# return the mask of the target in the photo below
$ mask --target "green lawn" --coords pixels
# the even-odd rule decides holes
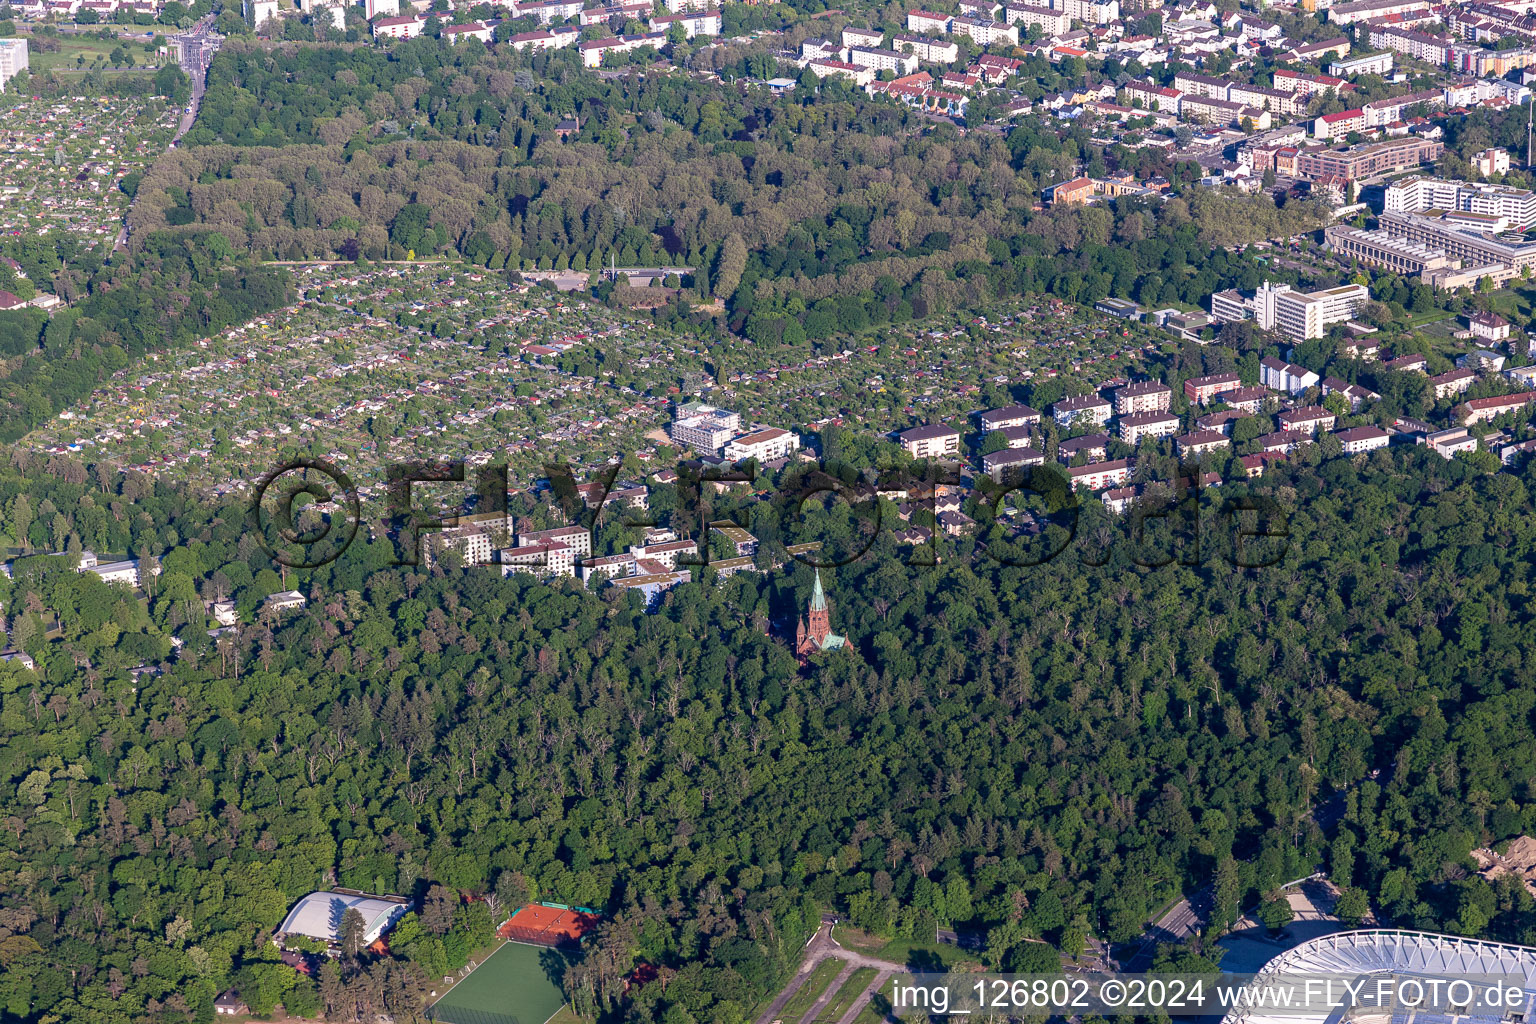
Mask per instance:
[[[446,1024],[545,1024],[564,1007],[564,996],[558,980],[572,959],[565,953],[544,947],[507,942],[468,976],[443,995],[430,1009],[434,1018]]]
[[[872,967],[860,967],[851,974],[837,993],[825,1006],[817,1018],[818,1024],[836,1024],[852,1005],[854,1001],[874,978],[878,972]]]
[[[158,55],[144,51],[142,39],[114,39],[109,41],[96,38],[62,34],[51,38],[59,43],[58,52],[40,52],[34,47],[30,48],[29,60],[31,72],[39,74],[49,71],[63,72],[81,70],[78,58],[82,56],[86,59],[83,68],[88,69],[100,58],[102,68],[108,68],[107,61],[112,50],[120,47],[129,55],[131,63],[157,65],[160,59]]]
[[[779,1017],[786,1022],[797,1022],[811,1007],[827,988],[846,963],[841,959],[831,958],[823,960],[815,967],[802,985],[782,1008]]]

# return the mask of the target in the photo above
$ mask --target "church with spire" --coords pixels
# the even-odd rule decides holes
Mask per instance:
[[[807,615],[800,618],[797,627],[795,648],[802,665],[815,653],[843,648],[846,643],[846,637],[831,633],[829,608],[817,569],[812,594]]]

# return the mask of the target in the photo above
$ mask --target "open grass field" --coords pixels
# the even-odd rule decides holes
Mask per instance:
[[[29,55],[29,64],[33,73],[41,74],[47,71],[64,72],[80,71],[98,65],[105,70],[112,70],[107,63],[111,52],[120,47],[130,56],[134,65],[157,65],[161,60],[156,54],[146,53],[142,45],[142,38],[104,40],[67,34],[63,34],[46,40],[47,44],[58,43],[58,51],[42,52],[34,44]],[[83,66],[78,60],[84,56]]]
[[[430,1009],[431,1016],[444,1024],[545,1024],[566,1006],[559,979],[572,957],[555,949],[507,942],[469,975],[444,994]]]
[[[941,968],[945,970],[953,969],[957,964],[978,959],[975,955],[953,945],[920,942],[904,939],[885,939],[845,925],[837,925],[832,936],[841,945],[854,951],[895,963],[925,969]]]
[[[861,967],[854,971],[846,980],[843,985],[817,1016],[817,1024],[836,1024],[851,1007],[855,1000],[875,977],[878,972],[872,967]]]

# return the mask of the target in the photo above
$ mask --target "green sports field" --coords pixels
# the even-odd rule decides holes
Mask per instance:
[[[506,942],[467,977],[447,992],[431,1008],[432,1018],[445,1024],[543,1024],[562,1007],[564,1000],[558,980],[567,964],[573,962],[570,955],[550,948]]]

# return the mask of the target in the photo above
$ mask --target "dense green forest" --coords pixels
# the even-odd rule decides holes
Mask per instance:
[[[392,569],[393,545],[360,543],[332,566],[282,578],[247,534],[238,504],[212,507],[146,479],[57,459],[8,467],[0,481],[5,527],[36,549],[140,553],[161,566],[143,601],[49,557],[22,557],[0,591],[10,631],[39,667],[0,666],[4,820],[0,848],[0,1013],[40,1021],[210,1020],[213,995],[234,983],[255,1002],[352,1020],[383,1006],[411,1020],[418,980],[456,966],[490,929],[490,907],[457,894],[495,894],[499,908],[530,895],[602,909],[609,917],[573,986],[604,1019],[738,1022],[781,981],[823,908],[884,934],[929,935],[936,922],[989,932],[991,962],[1017,965],[1027,936],[1075,950],[1088,934],[1126,941],[1170,895],[1215,881],[1218,929],[1275,884],[1321,866],[1373,898],[1395,924],[1536,941],[1530,897],[1466,874],[1468,850],[1536,828],[1536,801],[1517,765],[1532,763],[1532,473],[1485,475],[1412,446],[1354,459],[1299,458],[1261,482],[1289,514],[1292,548],[1280,566],[1238,571],[1221,559],[1146,570],[1092,502],[1071,548],[1039,568],[1006,568],[966,540],[940,540],[938,567],[912,567],[887,534],[863,558],[826,573],[835,626],[852,644],[801,673],[783,638],[810,592],[810,568],[681,586],[651,615],[628,598],[473,570]],[[264,940],[296,897],[330,883],[422,897],[387,959],[345,957],[312,982],[277,964]],[[208,640],[202,599],[233,598],[256,622],[236,639]],[[755,502],[752,524],[772,552],[791,533],[774,502]],[[281,618],[257,611],[261,598],[288,585],[308,593],[310,608]],[[1310,814],[1337,790],[1348,792],[1337,837],[1324,836]],[[663,969],[658,981],[623,992],[622,977],[641,960]],[[861,528],[854,513],[827,520],[828,540]]]
[[[909,110],[833,83],[796,100],[675,75],[599,80],[571,68],[569,54],[520,55],[418,40],[388,51],[228,45],[215,60],[198,126],[145,175],[130,221],[140,233],[215,230],[238,251],[261,257],[395,257],[451,251],[495,269],[559,269],[675,262],[693,266],[692,295],[726,300],[729,326],[759,344],[798,346],[843,332],[986,302],[996,296],[1046,292],[1087,304],[1114,293],[1148,303],[1195,305],[1216,289],[1258,284],[1262,268],[1225,247],[1318,228],[1322,209],[1196,189],[1166,202],[1139,200],[1102,207],[1035,210],[1043,188],[1083,170],[1098,176],[1119,169],[1187,184],[1199,169],[1150,150],[1094,147],[1082,125],[1062,137],[1031,121],[1000,135],[920,122]],[[573,113],[581,119],[581,134],[562,144],[553,126]]]

